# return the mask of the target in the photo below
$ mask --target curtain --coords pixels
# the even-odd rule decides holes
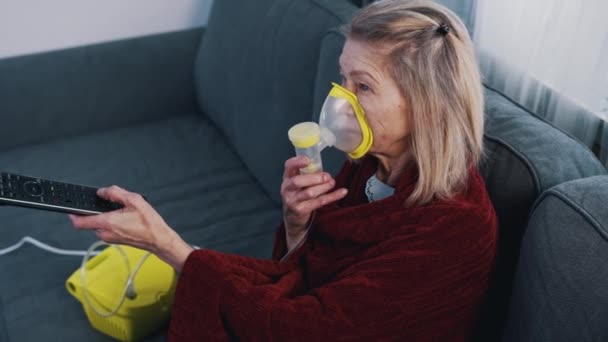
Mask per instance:
[[[608,11],[608,0],[569,1],[565,0],[510,0],[506,1],[478,1],[476,9],[474,39],[485,84],[499,91],[531,111],[569,132],[596,152],[605,163],[608,158],[608,129],[603,133],[604,121],[608,116],[608,27],[605,16]]]

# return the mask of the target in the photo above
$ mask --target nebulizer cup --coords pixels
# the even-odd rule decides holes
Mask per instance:
[[[296,156],[307,156],[311,162],[307,167],[300,169],[300,173],[311,173],[323,171],[321,156],[321,151],[328,146],[332,146],[348,154],[351,159],[360,159],[369,151],[373,142],[373,137],[371,129],[365,117],[365,113],[358,100],[357,96],[340,85],[333,83],[333,87],[330,91],[325,101],[320,114],[319,124],[312,122],[305,122],[294,125],[288,132],[289,138],[295,148]]]
[[[319,172],[323,171],[321,155],[321,150],[326,146],[322,143],[321,136],[321,130],[319,125],[314,122],[305,122],[294,125],[288,132],[289,139],[295,147],[296,156],[306,156],[310,161],[307,167],[300,169],[300,173],[303,174]]]

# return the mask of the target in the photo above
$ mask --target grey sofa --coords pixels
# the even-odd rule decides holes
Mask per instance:
[[[15,58],[0,60],[0,170],[92,185],[118,184],[133,191],[144,193],[161,215],[189,242],[202,247],[263,258],[269,257],[276,227],[282,217],[279,191],[283,162],[294,153],[286,135],[288,127],[300,121],[315,120],[332,81],[338,80],[337,62],[344,39],[337,28],[348,20],[357,8],[346,0],[268,0],[252,1],[222,0],[214,3],[208,27]],[[500,220],[501,256],[476,338],[487,341],[499,339],[505,319],[519,247],[533,203],[545,189],[572,180],[605,173],[604,169],[585,146],[515,105],[498,93],[487,88],[486,97],[487,128],[486,133],[487,159],[481,167]],[[30,246],[0,258],[0,341],[34,341],[51,339],[65,341],[108,341],[89,326],[79,303],[68,295],[63,282],[79,265],[79,258],[51,255]],[[62,248],[83,250],[96,239],[93,235],[72,230],[66,215],[0,206],[0,246],[12,244],[26,234]],[[326,168],[334,173],[345,159],[334,151],[323,155]],[[149,340],[163,340],[163,328]]]

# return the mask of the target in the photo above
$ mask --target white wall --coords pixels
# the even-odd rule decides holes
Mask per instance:
[[[177,30],[206,25],[212,0],[0,0],[0,58],[51,50],[150,34]]]

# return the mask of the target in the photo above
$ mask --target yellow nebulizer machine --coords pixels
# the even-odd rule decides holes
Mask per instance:
[[[66,280],[66,288],[83,306],[86,315],[90,323],[95,329],[120,341],[136,341],[156,331],[168,321],[172,307],[177,279],[174,269],[151,253],[128,246],[111,245],[90,259],[89,256],[99,247],[107,244],[100,241],[91,246],[83,259],[82,265]]]
[[[355,159],[362,158],[369,150],[373,143],[373,134],[365,116],[365,112],[360,104],[356,95],[338,84],[332,83],[333,87],[330,91],[322,108],[318,125],[314,122],[304,122],[294,125],[288,132],[288,137],[294,146],[296,155],[309,157],[310,162],[307,167],[300,169],[300,173],[311,173],[323,171],[321,156],[321,152],[325,147],[332,146],[347,153],[350,158]]]

